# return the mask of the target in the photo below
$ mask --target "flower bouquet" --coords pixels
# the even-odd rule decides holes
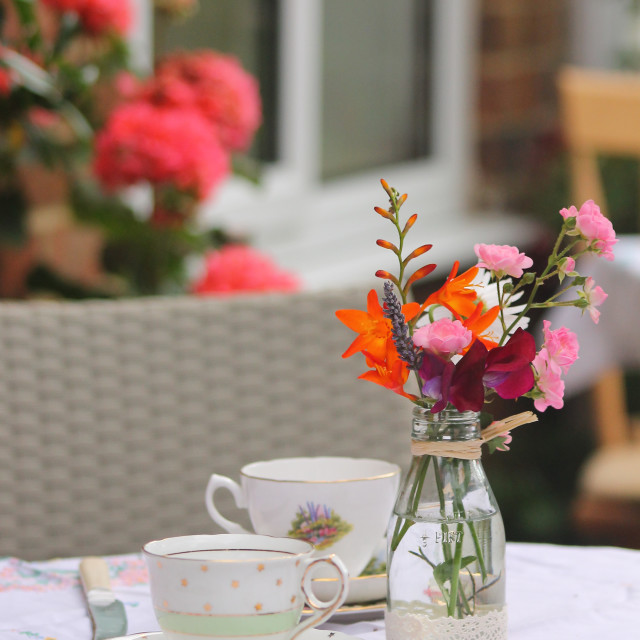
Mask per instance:
[[[598,323],[599,307],[607,295],[593,280],[576,271],[576,258],[590,252],[612,261],[616,239],[612,224],[592,201],[560,211],[564,222],[546,264],[539,274],[529,270],[534,262],[514,246],[475,244],[477,264],[461,274],[456,260],[443,285],[420,303],[409,301],[412,285],[435,270],[435,263],[412,269],[415,260],[432,249],[428,243],[408,252],[405,241],[418,216],[414,213],[403,222],[399,213],[407,197],[381,181],[389,199],[389,208],[375,207],[375,211],[395,227],[397,243],[381,239],[376,244],[397,255],[398,272],[379,271],[375,274],[384,280],[382,305],[375,290],[368,293],[367,310],[338,310],[335,315],[358,335],[342,357],[362,353],[369,369],[360,376],[405,397],[413,403],[412,464],[397,499],[388,535],[388,570],[387,635],[388,639],[506,637],[505,574],[504,559],[505,537],[500,512],[480,462],[482,446],[486,444],[490,452],[507,450],[513,428],[538,420],[531,410],[496,421],[489,410],[492,399],[530,398],[538,411],[563,407],[564,376],[578,356],[577,336],[564,327],[552,329],[548,321],[543,321],[543,343],[538,349],[529,328],[528,311],[556,306],[575,306]],[[541,285],[555,278],[557,286],[555,292],[540,300]]]

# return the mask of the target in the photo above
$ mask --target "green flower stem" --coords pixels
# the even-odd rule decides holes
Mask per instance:
[[[459,537],[459,540],[456,544],[455,553],[453,559],[451,582],[450,596],[447,613],[449,617],[454,617],[455,612],[458,599],[459,577],[461,567],[462,551],[463,529],[463,523],[458,523],[457,528],[457,533]]]
[[[435,456],[433,459],[434,467],[434,471],[436,482],[436,487],[438,492],[440,505],[440,511],[442,519],[446,518],[445,502],[444,493],[438,460]],[[447,543],[443,542],[443,554],[446,561],[450,560],[452,556],[450,547],[452,543]],[[443,533],[443,540],[448,539],[444,534],[448,533],[447,525],[443,522],[441,525],[441,529]]]
[[[529,296],[523,308],[513,321],[510,326],[506,328],[500,341],[499,345],[502,346],[512,330],[516,327],[518,322],[523,318],[532,306],[539,288],[553,268],[556,266],[558,260],[560,247],[566,233],[564,226],[557,238],[551,254],[548,259],[547,265],[541,274],[536,279],[532,288]],[[498,294],[501,306],[501,317],[503,317],[502,303],[500,299],[500,288],[498,283]]]
[[[417,511],[420,497],[431,458],[431,456],[423,456],[420,460],[416,479],[414,482],[410,496],[410,512],[413,516]],[[395,551],[405,534],[412,524],[410,520],[398,517],[394,530],[391,543],[391,549]]]

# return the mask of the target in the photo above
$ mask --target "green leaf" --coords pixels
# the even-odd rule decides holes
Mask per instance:
[[[488,412],[484,411],[482,411],[479,416],[480,420],[480,425],[481,429],[484,429],[488,427],[494,420],[494,416]]]
[[[443,584],[447,581],[451,581],[453,573],[454,560],[453,558],[437,565],[436,566],[433,573],[435,579],[438,583]],[[462,556],[460,563],[460,570],[464,569],[467,566],[476,561],[476,556]]]
[[[493,438],[486,443],[488,448],[489,453],[492,454],[502,445],[507,441],[507,436],[497,436]]]
[[[50,74],[27,58],[10,49],[5,49],[3,53],[3,62],[10,68],[20,75],[24,87],[33,93],[47,100],[66,120],[80,140],[93,138],[93,130],[83,115],[74,105],[63,98]]]
[[[23,244],[26,239],[26,228],[25,223],[26,219],[27,205],[23,193],[18,189],[10,188],[0,191],[0,241],[6,244],[10,244],[15,246]]]
[[[38,25],[35,6],[36,4],[34,0],[14,0],[13,4],[16,9],[20,22],[27,34],[27,42],[30,49],[33,50],[40,48],[42,41],[40,31]]]

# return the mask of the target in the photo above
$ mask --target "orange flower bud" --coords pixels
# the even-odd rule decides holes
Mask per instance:
[[[408,264],[409,261],[419,256],[424,254],[432,248],[432,244],[426,244],[417,248],[412,252],[404,259],[403,264],[404,265]]]
[[[432,272],[436,268],[436,264],[429,264],[422,267],[415,272],[407,281],[403,290],[405,296],[408,292],[411,285],[416,281],[426,276]]]
[[[387,279],[391,281],[397,286],[398,286],[398,282],[397,278],[387,271],[383,270],[378,270],[375,274],[376,277],[384,279]]]
[[[412,214],[407,221],[403,230],[402,234],[405,235],[413,225],[417,219],[417,214]]]
[[[386,210],[380,207],[375,206],[374,209],[378,214],[387,219],[393,220],[393,214]]]
[[[397,254],[399,254],[399,250],[397,246],[387,240],[379,239],[375,241],[377,245],[383,248],[388,249],[392,251]]]
[[[382,179],[380,181],[383,188],[390,196],[392,195],[392,191],[389,185],[386,180]]]
[[[405,192],[398,200],[398,207],[402,206],[406,200],[407,199],[407,195]]]

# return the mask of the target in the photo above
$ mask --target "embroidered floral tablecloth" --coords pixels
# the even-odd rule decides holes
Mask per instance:
[[[601,547],[566,547],[553,545],[509,543],[507,547],[507,600],[509,608],[509,640],[608,640],[612,638],[640,640],[640,551]],[[0,640],[91,640],[91,625],[78,575],[79,559],[62,559],[43,562],[27,562],[14,558],[0,558]],[[141,554],[107,557],[114,590],[126,607],[130,633],[158,630],[150,599],[146,567]],[[385,640],[383,621],[325,625],[366,640]]]

